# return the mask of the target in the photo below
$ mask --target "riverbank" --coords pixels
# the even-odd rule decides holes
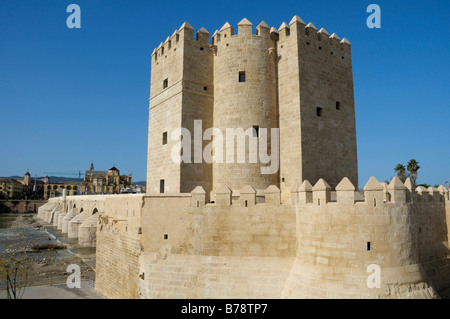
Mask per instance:
[[[41,206],[45,205],[49,201],[45,200],[26,200],[0,199],[0,215],[12,213],[36,213]]]
[[[13,255],[20,258],[25,258],[32,264],[28,274],[28,284],[23,298],[41,299],[82,298],[104,298],[94,290],[95,278],[95,248],[77,247],[77,243],[72,241],[54,227],[49,225],[43,225],[34,219],[34,214],[5,215],[1,214],[0,219],[0,253],[0,258],[7,258]],[[68,265],[79,265],[81,273],[82,288],[69,289],[66,283],[68,278],[73,272],[68,270]],[[0,291],[5,289],[4,281],[0,286]],[[2,293],[0,298],[4,298],[4,293]]]

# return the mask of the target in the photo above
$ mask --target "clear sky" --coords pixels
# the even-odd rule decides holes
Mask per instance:
[[[294,15],[299,15],[306,23],[311,22],[319,29],[323,26],[331,35],[334,31],[340,38],[347,37],[352,44],[358,151],[359,181],[361,188],[372,175],[382,182],[395,175],[393,168],[399,163],[407,163],[412,157],[420,163],[418,183],[441,184],[450,179],[450,74],[449,53],[450,1],[446,0],[385,0],[263,1],[208,1],[40,0],[0,0],[0,176],[23,175],[28,168],[32,175],[42,176],[49,172],[74,173],[88,169],[92,160],[97,170],[106,170],[115,164],[122,174],[133,172],[133,181],[146,180],[146,161],[151,52],[187,20],[197,31],[204,26],[211,34],[228,21],[237,31],[237,23],[245,16],[255,27],[263,20],[271,27],[278,27],[284,22],[288,23]],[[81,29],[69,29],[66,24],[67,6],[73,2],[81,7]],[[366,7],[373,2],[381,7],[381,29],[368,29]]]

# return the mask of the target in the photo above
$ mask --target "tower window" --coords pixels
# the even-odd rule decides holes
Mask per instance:
[[[164,132],[162,136],[162,145],[166,145],[167,143],[167,132]]]
[[[322,117],[323,109],[321,107],[317,107],[316,110],[316,114],[318,117]]]
[[[207,89],[207,86],[205,86],[203,87],[204,91],[207,91],[208,87]]]
[[[168,86],[168,79],[166,78],[163,82],[163,89],[167,88]]]
[[[164,240],[167,240],[168,238],[168,234],[164,234]]]
[[[259,126],[253,126],[253,137],[259,137]]]
[[[341,108],[341,103],[338,101],[336,101],[336,110],[340,110]]]
[[[367,242],[367,251],[370,251],[371,249],[371,242]]]
[[[165,182],[164,180],[160,180],[160,193],[164,193],[165,189]]]
[[[246,82],[246,78],[245,71],[240,71],[239,74],[239,82]]]

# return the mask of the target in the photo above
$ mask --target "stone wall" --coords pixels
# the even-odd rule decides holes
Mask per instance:
[[[115,299],[130,298],[138,298],[139,255],[141,251],[139,238],[123,232],[119,229],[111,225],[100,225],[97,234],[96,272],[95,288],[104,295],[109,298]]]
[[[329,190],[318,191],[313,187],[303,186],[298,197],[302,199],[296,207],[297,215],[298,249],[296,261],[282,297],[291,298],[436,298],[439,290],[450,285],[449,274],[450,268],[447,231],[445,217],[445,205],[444,196],[437,193],[424,199],[411,200],[415,196],[395,177],[388,187],[388,196],[384,195],[385,189],[372,177],[365,187],[365,202],[354,202],[354,189],[349,180],[343,181],[337,186],[337,202],[331,202],[327,196]],[[366,283],[372,266],[378,266],[381,272],[379,288],[370,289]]]
[[[100,217],[97,232],[96,277],[96,289],[109,298],[138,298],[139,259],[142,249],[141,230],[140,225],[141,211],[143,204],[143,195],[117,195],[108,197],[105,201],[105,211]]]
[[[257,191],[248,185],[236,191],[224,186],[217,190],[214,203],[208,202],[206,190],[199,186],[189,194],[173,193],[162,194],[66,197],[66,209],[89,212],[97,205],[105,211],[90,216],[89,231],[96,224],[96,234],[89,233],[87,241],[97,238],[97,271],[96,288],[109,298],[437,298],[441,289],[450,287],[450,270],[448,242],[448,219],[450,203],[447,188],[418,188],[412,193],[409,180],[404,184],[396,177],[387,186],[372,177],[361,192],[346,177],[333,189],[322,178],[313,186],[307,180],[293,189],[289,201],[282,201],[281,190],[273,185],[264,190],[261,203],[257,203]],[[369,288],[367,283],[372,265],[380,268],[380,287]],[[50,219],[47,213],[65,206],[61,199],[51,199],[44,219]],[[72,219],[80,218],[79,212]]]
[[[313,186],[306,181],[292,193],[292,202],[281,202],[280,190],[271,185],[265,192],[265,204],[256,204],[256,191],[248,186],[235,192],[229,189],[218,189],[215,204],[206,203],[206,192],[198,187],[189,197],[180,195],[146,198],[143,213],[143,234],[144,250],[140,260],[140,273],[145,275],[139,281],[140,298],[374,298],[437,298],[439,290],[450,285],[448,253],[445,208],[450,202],[444,202],[444,195],[437,194],[412,201],[412,194],[398,179],[394,179],[386,189],[372,177],[364,188],[363,201],[349,179],[344,179],[335,189],[335,201],[331,201],[331,187],[322,179]],[[380,288],[369,288],[367,284],[371,264],[381,268]],[[428,238],[422,245],[418,235],[420,230]],[[262,272],[268,278],[262,281]]]
[[[141,259],[141,273],[145,274],[144,279],[140,279],[140,288],[141,298],[160,299],[178,298],[183,299],[208,298],[219,299],[241,299],[256,298],[265,299],[280,298],[294,260],[294,257],[252,257],[189,255],[144,253]]]
[[[450,201],[446,199],[447,194],[442,186],[439,190],[432,187],[425,190],[423,187],[419,187],[419,191],[415,199],[415,211],[417,215],[418,223],[416,235],[418,243],[420,261],[427,276],[437,290],[448,287],[450,280],[450,268],[448,256],[450,256],[448,230]]]

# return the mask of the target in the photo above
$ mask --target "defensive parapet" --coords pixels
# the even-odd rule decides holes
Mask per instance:
[[[99,245],[97,257],[98,288],[107,295],[113,297],[172,298],[231,298],[236,296],[250,298],[432,298],[437,296],[437,291],[450,283],[450,276],[447,257],[448,253],[448,191],[443,187],[430,191],[426,202],[413,193],[396,177],[385,187],[372,176],[366,184],[361,194],[347,177],[333,189],[323,178],[313,185],[307,180],[297,184],[289,201],[282,201],[280,188],[272,184],[263,191],[262,201],[258,202],[256,189],[247,184],[238,190],[225,186],[217,189],[214,203],[208,199],[206,190],[199,185],[190,193],[153,193],[136,197],[115,196],[105,201],[105,213],[101,215],[97,241]],[[125,291],[114,283],[118,280],[126,285]],[[239,284],[245,278],[245,288]],[[423,197],[427,193],[419,187]],[[261,281],[262,273],[267,280]]]
[[[307,181],[298,184],[292,192],[292,202],[281,202],[279,189],[272,185],[265,190],[263,203],[256,204],[256,191],[248,185],[237,191],[224,187],[218,190],[215,203],[200,202],[201,208],[195,210],[195,225],[204,225],[195,229],[196,239],[192,241],[198,253],[210,255],[247,254],[297,257],[286,283],[282,297],[289,298],[428,298],[437,296],[437,291],[450,283],[447,257],[448,253],[448,216],[444,213],[448,203],[446,196],[448,192],[442,185],[437,189],[417,188],[417,194],[412,194],[406,185],[396,177],[385,186],[372,176],[365,185],[362,200],[349,178],[344,178],[333,190],[323,178],[313,185]],[[295,213],[296,225],[296,250],[283,250],[277,243],[279,233],[264,228],[259,221],[267,220],[266,212],[278,217],[277,223],[271,219],[272,226],[278,225],[279,229],[286,228],[279,216],[287,217]],[[259,249],[243,250],[242,242],[254,245],[254,235],[265,236],[265,242],[259,242]],[[381,271],[380,282],[371,282],[367,280],[374,268]],[[192,194],[191,207],[198,207],[198,195],[204,193],[197,190]],[[234,229],[239,239],[224,235],[223,229]],[[212,218],[220,220],[219,228],[213,227]],[[242,227],[246,229],[247,238],[239,231]],[[432,270],[440,266],[439,276]],[[250,216],[254,222],[250,225],[246,216]]]
[[[309,297],[330,298],[341,297],[358,298],[362,297],[375,298],[410,297],[425,298],[436,296],[436,291],[449,283],[449,270],[444,270],[442,264],[448,265],[448,233],[446,229],[448,220],[445,215],[445,200],[446,189],[442,186],[439,190],[418,188],[418,203],[413,201],[409,190],[396,176],[387,187],[388,197],[382,184],[372,176],[364,187],[364,201],[356,201],[355,196],[355,188],[346,177],[336,187],[336,201],[330,201],[332,191],[322,179],[313,187],[306,181],[294,191],[294,198],[305,199],[296,201],[298,246],[297,254],[298,262],[291,272],[291,279],[298,278],[297,285],[289,283],[285,291],[286,297],[300,298]],[[374,285],[367,280],[370,274],[375,268],[381,270],[379,285]],[[432,268],[441,267],[440,276],[436,275]]]
[[[331,36],[325,28],[317,29],[312,22],[311,22],[306,25],[304,21],[298,16],[294,16],[288,25],[284,21],[278,29],[280,48],[283,49],[282,45],[289,42],[291,38],[304,41],[303,45],[310,46],[319,51],[327,51],[332,56],[339,56],[341,53],[340,59],[345,60],[346,57],[350,57],[350,50],[351,44],[348,39],[344,38],[341,40],[335,32]]]

